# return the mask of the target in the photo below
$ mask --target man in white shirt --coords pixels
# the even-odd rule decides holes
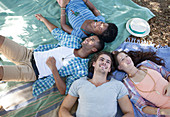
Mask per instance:
[[[20,45],[13,41],[5,37],[0,35],[0,49],[1,53],[7,57],[11,61],[17,65],[0,66],[0,80],[7,81],[35,81],[33,85],[33,95],[36,96],[48,89],[55,83],[57,87],[61,94],[65,94],[68,90],[73,81],[81,77],[86,75],[87,70],[86,69],[88,61],[87,58],[92,53],[102,50],[104,47],[104,42],[96,35],[87,38],[83,41],[79,38],[73,35],[70,35],[60,29],[56,26],[51,23],[39,14],[37,16],[47,27],[54,37],[56,39],[60,42],[57,44],[40,45],[37,49],[31,50],[25,47]],[[60,77],[67,77],[66,84]],[[37,81],[37,77],[39,78]]]

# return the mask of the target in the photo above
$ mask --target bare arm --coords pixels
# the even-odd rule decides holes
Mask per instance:
[[[54,29],[57,28],[59,28],[50,22],[40,14],[36,14],[35,17],[39,20],[44,23],[50,32]]]
[[[167,96],[170,96],[170,75],[167,79],[169,82],[167,86],[165,86],[164,91],[164,93],[163,94]]]
[[[51,70],[53,74],[55,81],[55,83],[59,91],[62,95],[64,95],[66,90],[66,85],[62,79],[61,79],[56,66],[56,61],[54,57],[49,57],[46,62],[46,63]]]
[[[97,16],[102,15],[100,13],[94,5],[88,0],[83,0],[87,6],[93,13],[96,17]]]
[[[124,114],[124,116],[122,117],[134,117],[134,113],[132,105],[127,95],[119,99],[118,100],[119,105],[121,109]]]
[[[65,98],[60,108],[59,113],[59,117],[73,117],[70,112],[71,110],[71,109],[75,103],[77,99],[77,97],[74,97],[68,94]]]
[[[60,4],[59,2],[61,9],[61,18],[60,16],[61,19],[60,20],[61,28],[66,32],[70,34],[71,34],[72,30],[73,30],[70,26],[66,24],[66,15],[65,10],[66,6],[69,2],[71,0],[59,0]]]
[[[169,96],[170,96],[170,83],[169,81],[168,85],[165,86],[163,92],[164,95]]]
[[[62,7],[61,10],[61,21],[60,19],[61,28],[66,32],[70,34],[71,34],[72,30],[73,30],[70,26],[66,24],[66,16],[65,9],[62,9],[66,7]]]
[[[157,109],[159,109],[154,107],[148,106],[147,106],[143,108],[142,111],[147,114],[156,115],[157,115]],[[160,115],[170,115],[170,109],[160,109]]]
[[[167,77],[169,78],[167,78],[170,83],[170,76]]]

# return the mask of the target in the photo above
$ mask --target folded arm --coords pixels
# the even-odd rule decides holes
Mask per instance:
[[[60,20],[61,28],[66,32],[70,34],[71,34],[72,30],[73,30],[70,26],[66,24],[66,11],[65,13],[66,6],[69,2],[71,0],[58,0],[59,4],[61,8],[61,18],[60,16],[61,19]]]
[[[94,5],[88,0],[83,0],[87,6],[93,13],[96,17],[97,16],[102,15],[100,13]]]
[[[168,76],[168,80],[169,82],[167,86],[165,86],[164,91],[164,95],[169,96],[170,96],[170,76]]]
[[[66,90],[66,84],[65,83],[61,78],[58,72],[56,65],[56,61],[54,57],[49,57],[46,62],[46,63],[51,70],[53,74],[55,81],[55,83],[59,91],[62,95],[64,95]]]
[[[61,27],[64,31],[70,34],[71,34],[72,30],[73,30],[70,26],[66,24],[66,18],[65,7],[61,7],[61,17],[60,21]]]
[[[132,105],[127,95],[119,99],[118,100],[119,105],[121,109],[124,114],[124,116],[122,117],[134,117],[134,114]]]
[[[154,107],[148,106],[147,106],[143,108],[142,111],[147,114],[156,115],[157,115],[157,109],[159,109]],[[160,115],[170,115],[170,109],[160,109]]]
[[[73,117],[70,112],[71,110],[71,109],[75,103],[77,99],[77,97],[74,97],[68,94],[65,98],[60,108],[59,113],[59,117]]]

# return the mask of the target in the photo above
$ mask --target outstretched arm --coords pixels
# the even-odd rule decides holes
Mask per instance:
[[[59,113],[59,117],[73,117],[70,112],[71,109],[75,103],[77,99],[77,97],[74,97],[68,94],[65,98],[60,108]]]
[[[124,116],[122,117],[134,117],[134,113],[132,105],[127,95],[119,99],[118,100],[119,105],[121,109],[124,114]]]
[[[60,16],[61,19],[60,20],[61,28],[66,32],[70,34],[71,34],[72,30],[73,30],[70,26],[66,24],[66,14],[65,10],[66,6],[69,2],[71,0],[57,0],[57,1],[59,4],[61,8],[61,18]]]
[[[62,95],[64,95],[66,90],[66,85],[62,79],[61,79],[56,66],[56,61],[54,57],[49,57],[46,62],[46,63],[51,70],[53,74],[55,81],[55,83],[59,91]]]
[[[35,17],[39,20],[44,23],[50,32],[52,32],[53,29],[57,28],[59,28],[50,22],[40,14],[35,14]]]
[[[100,13],[94,5],[88,0],[83,0],[87,6],[93,13],[96,17],[97,16],[102,15]]]
[[[158,108],[152,107],[151,106],[147,106],[143,108],[142,111],[147,114],[156,115],[159,113],[160,115],[170,115],[170,109],[161,109],[158,111]],[[158,111],[158,112],[157,111]]]

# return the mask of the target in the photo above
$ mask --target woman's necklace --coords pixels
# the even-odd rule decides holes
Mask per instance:
[[[160,95],[160,92],[156,90],[155,90],[156,84],[155,80],[153,78],[149,73],[145,71],[147,69],[143,70],[141,71],[143,71],[147,74],[148,74],[151,79],[152,79],[154,83],[154,88],[153,86],[152,90],[148,91],[144,91],[140,89],[135,85],[133,81],[131,82],[134,84],[135,88],[144,93],[150,93],[155,91],[155,92]]]
[[[70,54],[65,57],[62,57],[62,61],[64,61],[66,59],[71,58],[73,57],[70,57],[73,53]]]
[[[136,75],[139,70],[137,68],[137,71],[132,75],[133,74],[128,74],[129,77],[132,77]]]

